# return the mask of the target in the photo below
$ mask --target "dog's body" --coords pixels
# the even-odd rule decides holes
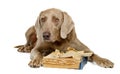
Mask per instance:
[[[79,51],[82,50],[86,51],[87,52],[93,52],[90,49],[78,40],[75,32],[74,23],[71,18],[67,13],[60,11],[62,10],[54,9],[53,8],[44,11],[40,13],[39,17],[37,19],[35,26],[30,27],[27,31],[25,35],[26,35],[27,43],[25,45],[17,46],[18,50],[18,51],[23,52],[31,52],[31,60],[29,64],[29,66],[34,67],[39,67],[42,59],[44,55],[47,55],[52,52],[56,49],[58,49],[64,52],[66,51],[67,47],[71,47],[74,48]],[[89,57],[90,60],[97,63],[100,66],[107,68],[111,68],[113,67],[113,63],[110,61],[106,59],[100,57],[94,53],[91,57]]]

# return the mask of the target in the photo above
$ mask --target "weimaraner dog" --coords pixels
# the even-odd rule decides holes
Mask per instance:
[[[60,49],[58,50],[65,52],[68,46],[74,48],[79,51],[82,50],[84,50],[86,52],[92,52],[88,47],[81,42],[79,40],[76,35],[74,24],[73,20],[72,19],[67,13],[60,10],[59,9],[51,8],[52,9],[48,9],[41,12],[36,21],[35,26],[30,27],[27,31],[25,35],[27,40],[27,43],[24,45],[19,45],[15,47],[19,49],[17,50],[20,52],[31,52],[31,61],[29,62],[29,66],[32,67],[40,67],[42,58],[52,52],[56,49]],[[89,59],[90,61],[94,62],[98,65],[102,67],[108,68],[112,68],[114,65],[110,60],[103,58],[94,53],[93,54]]]

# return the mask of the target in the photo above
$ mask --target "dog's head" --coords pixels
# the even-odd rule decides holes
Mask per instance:
[[[71,18],[66,12],[62,12],[62,11],[58,9],[55,9],[51,8],[53,9],[48,9],[44,11],[42,11],[37,19],[35,26],[36,32],[37,30],[37,35],[41,37],[39,38],[42,38],[43,41],[52,42],[59,41],[61,39],[66,39],[68,34],[73,30],[74,26],[74,24]]]

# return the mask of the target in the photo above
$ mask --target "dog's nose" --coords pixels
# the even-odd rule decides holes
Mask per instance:
[[[43,35],[44,40],[49,40],[50,38],[50,33],[48,32],[44,32]]]

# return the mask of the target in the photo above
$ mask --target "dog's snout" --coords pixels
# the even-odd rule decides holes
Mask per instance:
[[[44,32],[43,35],[44,40],[49,40],[50,38],[50,33],[48,32]]]

